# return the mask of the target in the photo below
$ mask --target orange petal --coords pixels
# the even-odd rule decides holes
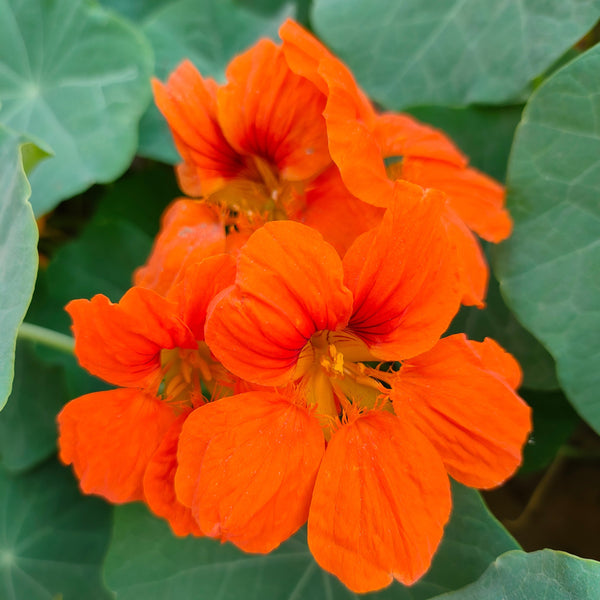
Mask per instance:
[[[459,270],[463,293],[461,302],[465,305],[473,305],[483,309],[485,305],[485,298],[487,291],[489,272],[487,261],[479,242],[476,237],[452,209],[448,206],[443,218],[447,228],[448,236],[454,246]]]
[[[315,485],[308,523],[308,543],[315,560],[326,570],[334,574],[354,592],[361,593],[383,588],[395,578],[405,584],[411,584],[424,574],[442,537],[443,528],[449,517],[451,504],[449,481],[438,454],[418,430],[387,412],[371,411],[360,416],[334,433],[327,447]]]
[[[445,200],[442,194],[432,190],[424,191],[417,186],[397,181],[394,185],[393,205],[385,214],[380,227],[358,238],[343,259],[346,285],[353,291],[354,307],[349,329],[368,345],[372,353],[384,360],[397,360],[418,354],[433,346],[448,326],[458,309],[462,292],[454,249],[449,240],[442,217],[445,210]]]
[[[171,291],[168,297],[178,304],[180,316],[193,333],[195,338],[200,341],[204,339],[204,328],[208,307],[213,298],[224,289],[234,283],[236,271],[236,262],[229,254],[220,254],[206,258],[200,262],[193,264],[185,271],[185,275]]]
[[[492,242],[500,242],[510,235],[512,228],[512,221],[504,206],[505,193],[503,187],[490,177],[472,168],[461,167],[436,160],[409,157],[402,162],[401,177],[424,187],[440,189],[448,195],[450,205],[468,227],[474,231],[481,237]]]
[[[101,495],[113,503],[121,503],[143,499],[142,482],[145,469],[164,435],[176,418],[171,407],[154,397],[134,389],[116,389],[82,396],[68,403],[58,415],[59,435],[59,457],[64,464],[72,464],[84,493]]]
[[[333,160],[339,169],[343,180],[350,192],[363,201],[382,207],[388,207],[393,184],[388,178],[382,156],[382,150],[373,132],[376,115],[370,105],[356,85],[351,75],[343,65],[336,60],[322,60],[319,67],[319,73],[327,83],[329,90],[327,104],[324,113],[327,124],[327,132],[329,139],[329,149]]]
[[[196,348],[197,344],[191,332],[177,315],[176,305],[149,289],[134,287],[125,294],[118,304],[114,304],[103,295],[96,295],[90,301],[81,299],[71,301],[65,308],[72,318],[75,341],[75,353],[81,365],[91,373],[113,384],[126,387],[157,386],[156,376],[160,369],[160,353],[162,349],[181,348]]]
[[[188,265],[215,254],[224,253],[226,244],[224,226],[216,209],[202,202],[185,199],[179,199],[172,203],[166,210],[162,218],[161,230],[156,239],[151,253],[145,265],[136,270],[134,277],[135,285],[152,289],[165,296]]]
[[[187,412],[177,419],[163,437],[160,444],[150,459],[143,478],[143,489],[146,502],[152,511],[157,515],[166,519],[175,535],[180,536],[194,535],[201,536],[202,532],[192,515],[191,510],[178,501],[175,494],[174,479],[177,467],[177,448],[181,429],[189,413]]]
[[[462,483],[473,487],[488,488],[498,485],[513,473],[520,464],[522,448],[531,430],[530,409],[512,389],[519,376],[519,368],[514,359],[492,340],[488,339],[482,343],[467,340],[463,333],[443,339],[431,350],[404,363],[393,386],[394,409],[399,417],[414,422],[438,450],[450,475]]]
[[[283,51],[292,71],[308,79],[327,96],[327,103],[324,111],[327,127],[331,157],[339,168],[345,184],[355,196],[378,207],[387,207],[391,187],[385,169],[380,146],[373,130],[376,126],[377,116],[367,97],[357,84],[349,69],[310,34],[297,24],[288,19],[279,30],[283,43]]]
[[[182,431],[179,455],[179,478],[195,482],[192,505],[193,511],[204,533],[233,543],[246,552],[269,552],[294,533],[307,519],[312,489],[324,449],[324,438],[317,420],[306,409],[296,405],[278,394],[266,392],[250,392],[220,400],[197,409],[188,419]],[[200,447],[202,456],[200,471],[196,457],[187,455],[197,453]]]
[[[394,113],[385,113],[378,116],[373,129],[374,134],[381,148],[382,159],[395,156],[404,158],[411,157],[420,157],[442,161],[461,167],[466,167],[468,161],[464,156],[446,135],[440,131],[428,125],[421,123],[409,115]],[[426,187],[438,187],[421,184],[417,181],[412,181]]]
[[[232,60],[226,72],[228,83],[218,91],[218,109],[219,121],[228,140],[237,151],[245,155],[257,156],[276,166],[283,179],[294,181],[309,179],[319,174],[331,161],[328,151],[325,124],[322,114],[326,99],[312,83],[292,72],[286,62],[281,49],[269,40],[263,39],[245,53]]]
[[[333,55],[316,38],[294,21],[288,18],[279,29],[279,35],[283,42],[282,47],[287,62],[293,72],[309,80],[324,94],[328,94],[328,87],[326,82],[318,73],[320,61],[325,58],[334,59]]]
[[[337,249],[339,255],[343,257],[347,250],[358,236],[378,225],[383,217],[383,209],[361,201],[351,194],[344,185],[339,174],[338,168],[333,165],[314,181],[306,193],[307,206],[302,219],[305,224],[319,231],[325,240]]]
[[[263,385],[283,385],[290,381],[301,350],[316,331],[342,329],[347,323],[351,313],[352,298],[350,292],[343,284],[343,273],[341,260],[333,247],[323,241],[319,233],[299,223],[288,221],[269,222],[252,235],[240,254],[235,286],[221,293],[210,307],[205,330],[206,340],[213,353],[232,373],[249,381]]]
[[[180,185],[185,193],[191,196],[211,193],[225,180],[234,178],[246,168],[243,160],[229,144],[222,133],[217,117],[216,95],[217,89],[215,82],[209,79],[203,79],[191,62],[187,60],[182,62],[170,76],[166,86],[156,80],[152,82],[156,104],[165,117],[172,131],[176,147],[184,160],[185,167],[179,171]]]

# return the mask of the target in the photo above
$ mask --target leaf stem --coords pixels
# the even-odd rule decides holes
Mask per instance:
[[[73,354],[74,350],[74,339],[67,335],[34,324],[23,322],[20,327],[17,335],[18,339],[27,340],[45,345],[67,354]]]

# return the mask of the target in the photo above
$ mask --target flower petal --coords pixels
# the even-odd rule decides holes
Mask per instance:
[[[490,177],[472,168],[461,167],[436,160],[409,157],[402,162],[401,177],[424,187],[440,189],[448,195],[450,205],[469,228],[488,241],[499,242],[507,238],[512,231],[512,221],[504,205],[504,188]]]
[[[345,282],[354,294],[354,307],[349,329],[369,345],[371,352],[384,360],[397,360],[418,354],[434,345],[457,312],[462,293],[454,249],[448,237],[444,217],[446,208],[444,195],[433,190],[423,191],[420,187],[398,180],[394,185],[394,193],[392,205],[385,214],[379,227],[359,237],[343,258]]]
[[[355,81],[345,66],[338,61],[325,59],[320,62],[319,73],[327,83],[329,89],[327,103],[324,113],[326,121],[331,157],[339,169],[344,183],[352,194],[365,202],[381,207],[389,206],[393,185],[387,175],[379,144],[372,131],[376,120],[376,115],[366,98],[356,85]]]
[[[226,72],[228,83],[218,91],[218,113],[223,132],[233,147],[241,154],[261,157],[277,167],[283,179],[297,181],[315,177],[331,162],[328,151],[325,124],[322,114],[326,99],[312,83],[292,72],[286,63],[282,50],[271,41],[263,39],[245,53],[232,60]]]
[[[113,503],[120,503],[143,499],[142,482],[145,469],[164,435],[176,418],[171,407],[154,397],[134,389],[117,389],[89,394],[70,401],[58,415],[59,435],[59,457],[64,464],[72,464],[84,493],[101,495]]]
[[[438,450],[450,475],[462,483],[476,488],[488,488],[498,485],[513,473],[521,462],[522,448],[531,430],[531,417],[529,408],[513,389],[519,378],[519,368],[513,358],[490,338],[481,343],[467,340],[463,333],[444,338],[431,350],[404,363],[393,386],[394,409],[399,417],[413,421]]]
[[[352,296],[343,283],[342,263],[334,248],[325,242],[318,232],[301,224],[289,221],[269,222],[252,235],[240,254],[235,285],[218,295],[209,309],[205,332],[205,338],[213,353],[232,373],[249,381],[263,385],[284,385],[290,381],[300,352],[316,331],[342,329],[347,323],[351,313]]]
[[[324,449],[324,438],[317,420],[306,409],[296,405],[278,394],[266,392],[251,392],[220,400],[197,409],[189,418],[182,431],[179,458],[181,478],[195,481],[192,509],[204,533],[233,543],[246,552],[269,552],[294,533],[307,519],[312,489]],[[198,462],[194,456],[188,458],[199,447],[202,455],[201,468],[197,472]]]
[[[328,90],[327,84],[318,73],[319,62],[325,58],[333,59],[335,57],[316,38],[294,21],[288,18],[279,29],[279,35],[283,42],[282,47],[287,63],[294,72],[312,82],[323,94],[327,94]]]
[[[158,447],[152,456],[145,471],[143,479],[143,489],[146,502],[154,514],[167,520],[174,534],[178,536],[186,536],[190,534],[201,537],[202,533],[192,514],[191,510],[178,501],[175,494],[174,479],[177,467],[177,447],[182,427],[190,412],[186,412],[177,419],[163,437]]]
[[[361,593],[386,587],[394,578],[405,584],[411,584],[426,572],[443,533],[443,528],[449,517],[451,502],[449,481],[438,454],[420,432],[409,423],[383,411],[371,411],[360,416],[334,433],[327,447],[315,485],[308,523],[308,543],[315,560],[325,569],[333,573],[354,592]]]
[[[91,373],[113,384],[128,387],[157,387],[160,382],[155,380],[160,368],[160,353],[162,349],[181,348],[196,348],[197,344],[191,332],[178,316],[176,305],[149,289],[134,287],[127,291],[119,303],[114,304],[104,295],[96,295],[90,301],[82,299],[70,301],[66,308],[73,321],[72,327],[75,338],[75,353],[81,365]]]
[[[234,178],[246,168],[244,161],[225,139],[218,122],[216,99],[217,87],[214,81],[202,77],[190,61],[184,60],[170,76],[166,86],[156,80],[152,82],[156,104],[165,117],[172,131],[176,147],[184,160],[184,167],[178,172],[181,189],[188,195],[196,197],[209,194],[221,185],[225,180]]]
[[[446,224],[448,235],[455,249],[462,289],[462,305],[473,305],[483,309],[488,284],[489,270],[485,256],[478,240],[456,213],[449,206],[444,218]]]
[[[189,264],[200,261],[209,256],[225,252],[226,242],[224,226],[216,209],[202,202],[185,199],[179,199],[172,203],[166,210],[162,218],[161,229],[156,239],[151,253],[145,265],[137,269],[133,276],[135,285],[152,289],[165,296]]]
[[[195,338],[200,341],[204,339],[204,328],[208,307],[213,298],[224,289],[235,282],[236,264],[232,256],[225,254],[220,254],[215,256],[211,256],[187,268],[185,275],[171,291],[168,297],[178,304],[180,316],[193,333]]]
[[[378,225],[383,217],[384,209],[366,203],[358,199],[349,192],[342,182],[338,169],[333,165],[314,181],[306,193],[307,206],[302,219],[303,223],[319,231],[325,240],[336,248],[339,255],[343,257],[346,251],[358,236]]]

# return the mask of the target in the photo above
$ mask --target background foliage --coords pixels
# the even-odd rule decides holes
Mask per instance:
[[[597,479],[600,425],[600,144],[600,49],[596,24],[600,14],[599,0],[504,0],[490,4],[475,0],[378,0],[301,0],[287,3],[277,0],[0,0],[0,406],[9,401],[0,415],[0,596],[7,599],[154,598],[205,598],[341,599],[355,597],[311,560],[303,531],[269,556],[250,556],[212,541],[173,538],[167,526],[136,504],[113,508],[98,499],[80,496],[71,473],[56,463],[55,415],[67,400],[105,385],[79,369],[70,351],[69,322],[62,308],[68,300],[101,292],[116,301],[129,286],[133,270],[145,261],[163,209],[179,194],[170,166],[178,160],[166,126],[151,102],[150,76],[163,79],[184,58],[190,58],[203,73],[222,81],[227,62],[261,36],[276,38],[279,24],[289,15],[309,26],[353,69],[360,84],[383,109],[405,110],[449,133],[474,165],[506,183],[515,230],[508,242],[489,250],[494,272],[486,310],[463,309],[452,326],[478,340],[491,335],[518,357],[524,369],[523,395],[534,409],[534,433],[520,474],[507,488],[487,498],[526,548],[528,522],[548,505],[566,467],[576,472],[583,460]],[[397,584],[373,596],[388,600],[497,598],[592,598],[600,585],[600,564],[555,550],[579,552],[575,532],[566,546],[527,554],[486,508],[477,492],[455,485],[453,515],[428,576],[411,589]],[[567,523],[582,507],[562,489],[563,512],[553,517]],[[599,539],[600,522],[584,510],[587,535]],[[599,548],[585,557],[600,559]]]

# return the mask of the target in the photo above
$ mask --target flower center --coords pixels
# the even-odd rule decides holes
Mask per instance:
[[[198,349],[185,349],[179,348],[163,349],[160,356],[162,381],[158,390],[163,399],[177,409],[190,408],[195,408],[207,402],[233,393],[231,377],[221,364],[212,358],[209,348],[205,342],[198,342]]]
[[[320,331],[313,335],[301,353],[296,373],[302,378],[307,404],[316,408],[317,416],[324,428],[331,428],[332,424],[345,416],[352,408],[362,410],[378,407],[391,409],[389,397],[391,373],[381,370],[378,366],[374,368],[364,363],[378,362],[364,342],[349,332]]]
[[[268,221],[295,218],[300,215],[305,206],[304,183],[287,181],[280,178],[276,168],[267,161],[258,157],[252,157],[245,177],[228,181],[223,187],[209,196],[206,200],[218,205],[241,222],[242,226],[247,225],[256,228]]]

